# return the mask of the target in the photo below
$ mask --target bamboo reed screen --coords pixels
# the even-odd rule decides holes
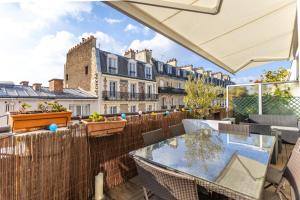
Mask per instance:
[[[35,133],[0,138],[0,200],[49,200],[56,199],[58,200],[75,199],[85,200],[93,197],[94,189],[94,176],[100,172],[104,172],[105,189],[109,189],[126,181],[137,174],[134,162],[128,155],[129,152],[135,150],[144,146],[142,137],[142,133],[160,128],[163,128],[163,133],[166,138],[170,136],[168,126],[179,123],[186,117],[187,113],[183,112],[177,112],[167,116],[160,114],[154,115],[132,116],[128,117],[128,122],[123,132],[112,136],[96,138],[88,138],[84,126],[72,126],[65,130],[60,130],[55,133],[48,131],[39,131]]]

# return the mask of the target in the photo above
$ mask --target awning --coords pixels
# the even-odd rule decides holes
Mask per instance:
[[[233,73],[242,69],[260,65],[270,61],[283,60],[291,60],[294,58],[298,44],[296,14],[297,0],[142,0],[130,1],[122,0],[120,1],[108,1],[107,4],[117,9],[131,17],[189,49],[228,71]]]

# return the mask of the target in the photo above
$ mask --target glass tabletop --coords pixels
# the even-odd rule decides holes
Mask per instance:
[[[259,199],[263,188],[266,173],[275,141],[275,137],[271,136],[251,134],[250,136],[246,136],[222,133],[208,129],[203,129],[196,132],[190,133],[163,141],[129,153],[133,156],[137,156],[154,164],[179,171],[221,186],[248,196],[255,199]]]

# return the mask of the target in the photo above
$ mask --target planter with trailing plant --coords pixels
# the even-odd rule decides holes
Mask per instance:
[[[19,112],[10,112],[9,119],[10,125],[13,133],[18,133],[26,131],[47,128],[50,124],[55,124],[59,127],[67,126],[68,123],[71,119],[72,112],[67,111],[67,109],[60,104],[56,102],[47,102],[38,104],[38,110],[32,111],[27,111],[32,106],[24,102],[20,107]]]
[[[98,137],[107,136],[115,134],[122,132],[125,126],[127,121],[120,118],[111,119],[109,120],[105,118],[96,112],[95,112],[86,120],[82,120],[82,121],[86,126],[88,134],[91,137]]]

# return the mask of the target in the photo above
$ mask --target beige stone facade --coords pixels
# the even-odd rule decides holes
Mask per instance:
[[[72,48],[68,51],[67,56],[66,62],[64,68],[64,83],[66,88],[80,88],[86,91],[90,91],[94,94],[98,95],[97,82],[97,78],[98,78],[97,74],[96,65],[96,38],[92,36],[86,39],[83,38],[81,43]]]
[[[163,110],[166,109],[178,109],[185,106],[183,101],[185,94],[184,95],[185,82],[187,81],[180,79],[172,78],[165,76],[158,76],[157,75],[156,80],[158,84],[159,92],[159,109]]]

